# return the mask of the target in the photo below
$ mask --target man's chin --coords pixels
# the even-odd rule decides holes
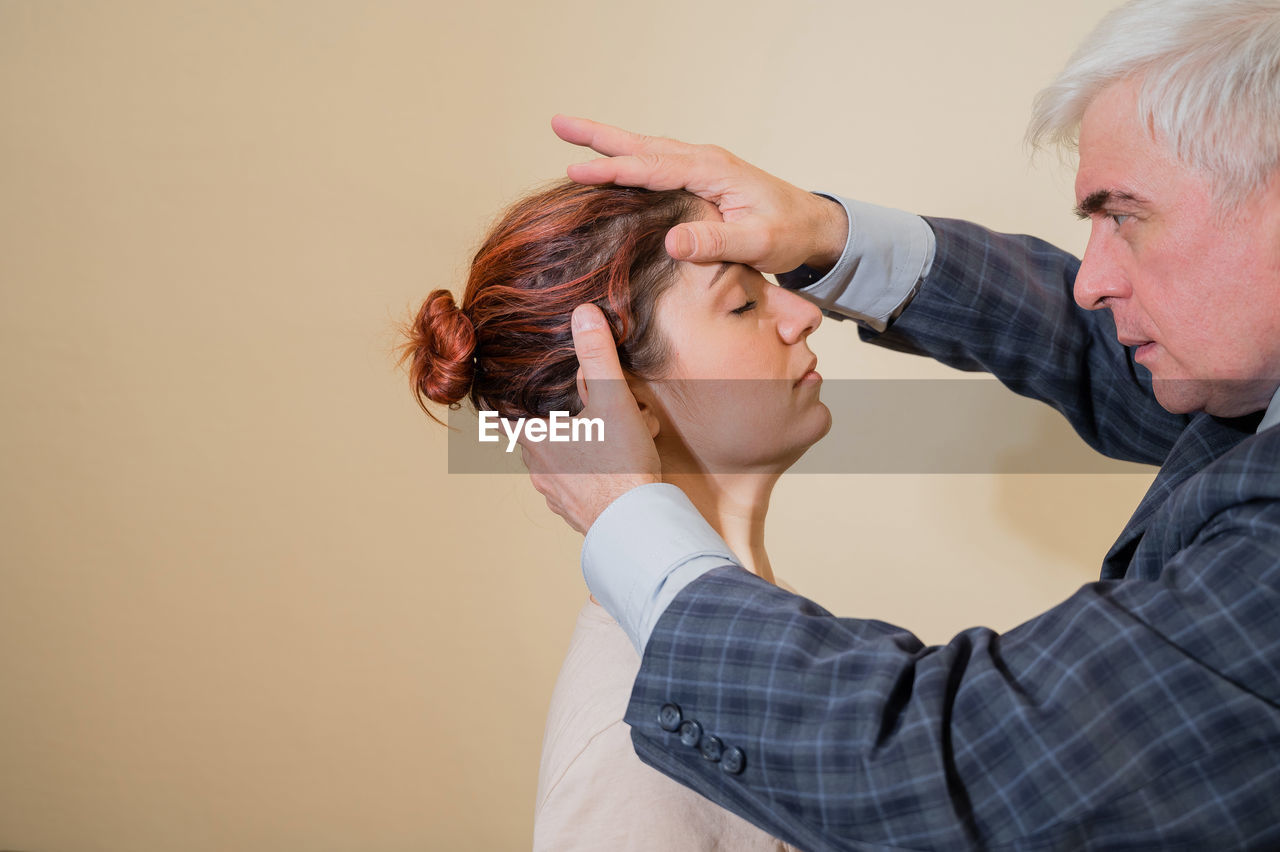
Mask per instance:
[[[1191,386],[1200,384],[1185,380],[1153,379],[1152,386],[1155,397],[1162,407],[1173,414],[1189,414],[1203,409],[1204,399],[1198,392],[1199,389]]]
[[[1152,385],[1155,396],[1160,405],[1173,414],[1187,414],[1203,412],[1219,417],[1227,418],[1244,416],[1265,409],[1276,391],[1277,383],[1258,380],[1230,379],[1165,379],[1153,378]]]

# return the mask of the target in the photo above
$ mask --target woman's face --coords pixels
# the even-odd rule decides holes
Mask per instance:
[[[816,359],[805,341],[822,320],[819,310],[805,299],[768,281],[758,271],[740,264],[698,264],[681,262],[677,268],[677,281],[660,297],[656,309],[657,326],[672,353],[662,379],[647,383],[657,403],[660,431],[657,441],[660,451],[686,450],[701,469],[714,472],[782,471],[830,429],[831,415],[818,397],[822,379],[815,371]]]

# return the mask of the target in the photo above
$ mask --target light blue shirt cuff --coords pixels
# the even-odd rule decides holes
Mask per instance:
[[[936,249],[936,239],[928,223],[915,214],[824,193],[818,193],[841,204],[845,209],[850,225],[850,233],[841,256],[834,267],[824,275],[806,267],[778,276],[779,282],[809,299],[828,316],[838,319],[851,319],[876,331],[883,331],[907,303],[931,268]]]
[[[610,504],[589,529],[583,542],[582,571],[591,593],[619,623],[641,655],[653,628],[666,608],[684,587],[708,571],[728,564],[741,565],[719,534],[711,527],[679,488],[662,482],[636,487]]]

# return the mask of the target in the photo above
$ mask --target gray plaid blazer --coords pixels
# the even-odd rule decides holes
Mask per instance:
[[[841,618],[731,566],[716,569],[685,588],[661,617],[647,644],[625,719],[641,759],[774,834],[804,849],[1280,849],[1280,427],[1254,434],[1258,420],[1171,415],[1154,402],[1147,374],[1117,342],[1110,312],[1079,310],[1071,296],[1078,260],[1036,239],[992,233],[967,223],[931,219],[937,239],[936,263],[911,304],[885,334],[861,333],[878,344],[929,356],[962,369],[990,371],[1014,391],[1054,405],[1092,446],[1111,457],[1162,464],[1158,477],[1103,562],[1101,578],[1047,612],[1003,634],[975,627],[943,646],[926,647],[904,629],[875,621]]]

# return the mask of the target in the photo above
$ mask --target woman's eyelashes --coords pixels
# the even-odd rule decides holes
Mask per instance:
[[[750,299],[739,307],[732,310],[731,313],[737,315],[744,314],[752,310],[756,307],[757,303],[755,299]]]

